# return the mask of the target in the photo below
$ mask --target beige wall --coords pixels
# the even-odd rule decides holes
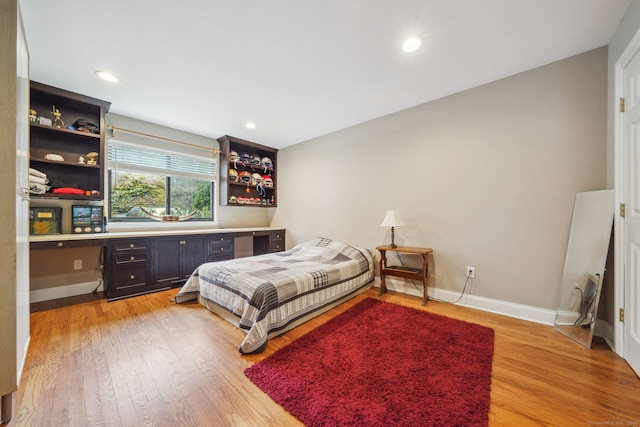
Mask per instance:
[[[603,47],[574,57],[346,129],[284,149],[279,152],[279,204],[271,225],[287,227],[287,247],[315,236],[324,236],[371,248],[390,241],[390,230],[378,227],[387,209],[396,209],[407,225],[396,230],[396,244],[428,247],[435,249],[435,288],[459,292],[463,288],[466,266],[476,267],[476,278],[468,290],[472,295],[554,311],[561,279],[575,193],[606,188],[606,142],[607,48]]]
[[[398,244],[428,246],[435,249],[433,285],[438,289],[458,292],[462,289],[466,265],[476,267],[476,277],[467,292],[476,296],[554,310],[561,278],[575,192],[606,188],[606,134],[607,48],[601,48],[559,62],[286,148],[279,152],[278,209],[218,207],[218,217],[222,227],[271,226],[286,227],[288,247],[319,234],[370,248],[390,241],[390,231],[379,226],[386,209],[397,209],[407,225],[395,233]],[[84,271],[73,272],[73,258],[54,251],[39,251],[31,256],[32,290],[70,285],[95,280],[97,250],[73,255],[83,258]],[[110,113],[107,118],[108,123],[189,142],[190,135]],[[409,291],[417,291],[411,283],[405,284]],[[404,258],[409,265],[416,260]]]

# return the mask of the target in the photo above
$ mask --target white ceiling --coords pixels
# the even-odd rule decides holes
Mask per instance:
[[[631,0],[202,0],[21,0],[21,5],[31,57],[31,79],[112,102],[112,112],[215,138],[228,134],[277,148],[281,148],[527,70],[608,44]],[[410,55],[399,48],[405,37],[418,34],[424,41],[422,48]],[[109,70],[121,78],[120,84],[107,83],[95,77],[94,70]],[[258,128],[250,130],[243,126],[246,121],[256,121]]]

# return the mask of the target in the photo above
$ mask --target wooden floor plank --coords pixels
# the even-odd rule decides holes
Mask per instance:
[[[244,336],[243,332],[194,303],[176,305],[170,302],[177,289],[112,302],[96,299],[68,306],[42,307],[31,315],[31,340],[21,383],[15,397],[14,417],[8,426],[91,425],[126,426],[301,426],[300,422],[253,385],[243,374],[245,368],[269,355],[349,308],[364,298],[373,297],[493,328],[496,334],[491,389],[490,426],[537,425],[543,426],[636,425],[640,422],[640,380],[625,362],[598,339],[592,349],[587,349],[547,326],[435,301],[421,307],[420,298],[391,292],[378,298],[376,290],[370,290],[348,302],[271,341],[263,353],[256,355],[240,355],[237,349]]]

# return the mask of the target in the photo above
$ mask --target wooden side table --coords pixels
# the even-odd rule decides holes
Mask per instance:
[[[387,291],[385,280],[386,275],[396,276],[408,279],[419,280],[423,281],[424,291],[422,305],[425,305],[428,299],[429,265],[428,256],[434,251],[430,248],[412,247],[403,246],[393,247],[386,245],[375,247],[381,252],[380,268],[381,285],[379,295]],[[420,254],[423,259],[423,263],[422,268],[415,268],[400,266],[387,265],[386,251],[391,251],[401,253]]]

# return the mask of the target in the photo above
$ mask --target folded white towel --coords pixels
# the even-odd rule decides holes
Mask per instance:
[[[40,177],[39,176],[29,175],[29,183],[47,184],[49,179]]]
[[[31,194],[44,194],[50,187],[43,184],[35,183],[30,183],[29,186],[29,190]]]
[[[44,178],[46,179],[47,177],[48,176],[44,173],[38,170],[33,168],[29,168],[29,174],[32,175]]]

